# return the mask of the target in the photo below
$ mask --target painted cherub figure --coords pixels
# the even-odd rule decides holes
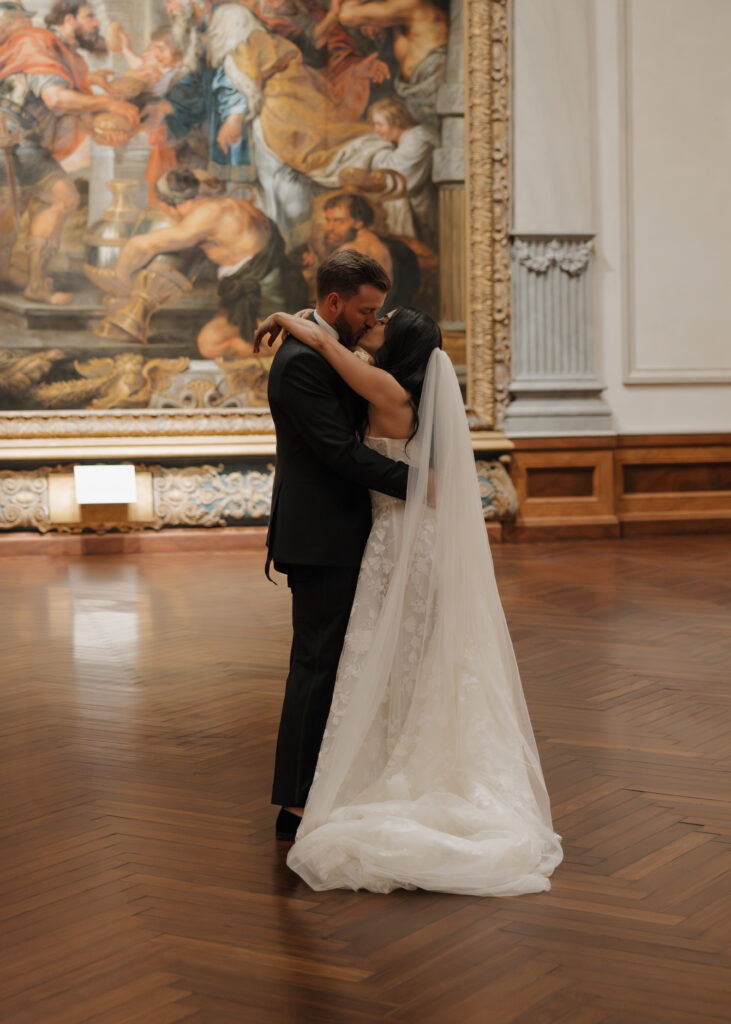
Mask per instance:
[[[171,27],[164,25],[153,31],[150,41],[141,54],[137,54],[132,48],[129,36],[119,23],[113,22],[107,34],[108,43],[111,50],[121,53],[130,69],[126,74],[108,84],[112,93],[124,93],[126,98],[145,94],[156,99],[164,95],[175,80],[187,73],[183,51]]]

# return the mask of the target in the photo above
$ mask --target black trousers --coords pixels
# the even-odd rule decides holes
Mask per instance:
[[[293,638],[276,750],[272,803],[283,806],[303,806],[312,783],[320,747],[330,708],[339,660],[358,579],[359,567],[290,566],[274,566],[286,572],[292,595]]]

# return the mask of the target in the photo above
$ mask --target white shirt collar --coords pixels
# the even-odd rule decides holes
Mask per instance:
[[[330,335],[337,340],[339,340],[339,336],[338,332],[319,315],[315,309],[314,314],[315,321]]]

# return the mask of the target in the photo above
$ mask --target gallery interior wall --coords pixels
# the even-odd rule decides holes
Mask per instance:
[[[675,0],[514,0],[512,29],[513,149],[512,231],[518,236],[591,238],[591,342],[595,374],[605,388],[601,396],[611,412],[611,430],[619,434],[719,432],[731,430],[731,305],[727,280],[731,209],[728,199],[728,168],[731,163],[731,75],[726,42],[731,32],[731,7],[726,0],[700,0],[692,5]]]

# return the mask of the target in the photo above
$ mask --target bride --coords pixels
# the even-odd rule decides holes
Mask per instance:
[[[553,831],[547,793],[513,650],[499,598],[481,508],[473,456],[461,393],[451,362],[441,350],[440,329],[427,315],[404,307],[380,321],[359,343],[375,356],[371,366],[310,320],[276,313],[275,322],[321,354],[350,387],[368,402],[364,442],[377,451],[410,464],[407,501],[372,492],[373,523],[363,560],[314,781],[287,864],[314,889],[350,888],[382,892],[415,888],[483,896],[507,896],[549,889],[549,877],[562,858],[560,839]]]

